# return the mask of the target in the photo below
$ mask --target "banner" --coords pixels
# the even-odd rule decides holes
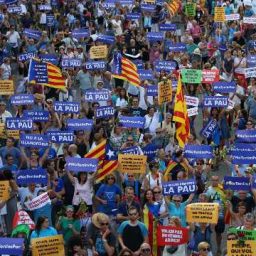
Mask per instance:
[[[89,30],[84,28],[80,28],[82,29],[74,29],[72,32],[72,37],[77,39],[86,38],[84,37],[89,37]]]
[[[154,78],[153,71],[151,70],[139,69],[138,72],[139,76],[141,81],[148,80],[154,80]]]
[[[11,104],[16,105],[33,105],[34,103],[34,95],[32,94],[15,94],[17,95],[12,95],[10,99],[11,100]]]
[[[221,82],[217,82],[213,83],[213,88],[214,92],[223,93],[234,93],[236,90],[236,84],[233,80],[232,82],[220,81]]]
[[[187,144],[186,146],[185,144],[184,155],[186,158],[197,159],[210,159],[214,157],[213,152],[213,148],[209,145],[197,145]]]
[[[82,119],[67,119],[67,126],[68,130],[73,131],[80,130],[91,131],[91,130],[93,126],[93,120],[91,119],[84,118]]]
[[[7,8],[7,12],[13,14],[20,14],[22,12],[22,8],[19,6],[10,6]]]
[[[65,255],[65,253],[63,235],[54,235],[56,236],[51,236],[39,238],[35,238],[31,239],[32,255],[33,256],[41,256],[45,255],[58,256]]]
[[[90,59],[102,59],[106,58],[108,54],[108,50],[107,45],[101,45],[99,46],[92,46],[89,51]]]
[[[25,28],[23,32],[23,34],[29,38],[34,38],[32,39],[39,40],[41,38],[42,32],[38,30],[30,29]]]
[[[115,43],[115,37],[113,36],[100,34],[99,36],[98,34],[97,41],[102,42],[102,43],[111,45]]]
[[[9,195],[11,194],[9,194],[10,186],[9,181],[0,181],[0,201],[7,201],[9,199]]]
[[[115,113],[115,111],[114,107],[110,106],[105,106],[101,107],[98,107],[96,110],[96,118],[102,118],[113,117]]]
[[[63,143],[73,143],[74,141],[74,134],[73,132],[65,131],[47,131],[47,136],[48,136],[50,141],[54,143],[60,144]]]
[[[256,242],[254,241],[244,241],[244,243],[239,243],[239,241],[237,240],[227,240],[227,256],[243,256],[241,255],[248,256],[255,256],[256,246]]]
[[[147,96],[157,96],[158,94],[158,86],[156,85],[151,85],[147,86],[146,90]]]
[[[19,1],[17,0],[1,0],[1,3],[4,4],[8,5],[17,3]]]
[[[256,129],[251,129],[249,130],[237,130],[236,133],[236,142],[252,143],[256,143]]]
[[[212,134],[217,127],[218,125],[216,120],[215,119],[211,119],[206,125],[207,126],[203,127],[201,131],[200,130],[200,134],[204,137],[207,138],[207,139],[211,137]]]
[[[107,0],[101,3],[102,7],[104,7],[106,9],[114,9],[115,7],[115,0]]]
[[[40,60],[43,60],[41,61],[52,63],[54,65],[58,66],[59,61],[57,55],[53,54],[39,54],[39,56],[38,56]]]
[[[228,97],[222,96],[218,96],[214,95],[216,96],[208,96],[204,97],[203,102],[203,106],[206,107],[227,107],[228,105]]]
[[[172,84],[170,79],[166,80],[168,81],[163,81],[158,83],[158,102],[160,105],[166,103],[171,102],[172,100]]]
[[[151,13],[155,11],[156,7],[156,5],[150,4],[141,4],[140,8],[141,6],[141,11],[150,12],[151,12]]]
[[[109,90],[103,90],[105,89],[101,90],[95,89],[90,89],[85,91],[85,100],[89,102],[107,101],[111,100],[111,95]]]
[[[124,173],[144,173],[146,172],[146,168],[147,156],[143,155],[124,154],[118,154],[118,158],[119,166],[120,171]]]
[[[104,70],[106,67],[106,62],[104,61],[91,61],[87,62],[84,64],[87,70]]]
[[[176,63],[172,61],[157,61],[154,63],[155,67],[154,67],[157,72],[160,72],[162,70],[168,71],[168,72],[172,71],[176,69]]]
[[[147,156],[147,160],[148,162],[152,161],[155,157],[158,150],[158,147],[154,144],[150,144],[146,145],[146,146],[142,148],[142,151],[145,156]]]
[[[49,4],[42,4],[38,6],[38,9],[41,11],[51,11],[52,9],[51,5]]]
[[[30,201],[24,203],[26,206],[28,210],[32,211],[36,209],[38,209],[48,204],[51,204],[51,201],[49,197],[47,192],[45,192],[43,193],[38,196],[34,198]]]
[[[219,71],[220,70],[208,70],[204,69],[203,71],[202,69],[202,83],[209,83],[218,82],[220,78]]]
[[[25,147],[38,148],[44,148],[49,146],[49,139],[47,135],[35,134],[21,134],[20,137],[20,145]]]
[[[187,3],[185,6],[185,12],[186,16],[191,17],[195,17],[196,13],[196,4],[194,3]]]
[[[81,67],[82,65],[82,60],[77,58],[78,59],[72,58],[74,59],[67,58],[63,58],[61,62],[61,67],[64,68],[68,68]]]
[[[249,191],[251,190],[251,186],[249,177],[239,177],[225,176],[224,179],[224,189],[227,190],[237,191],[241,190],[245,191]]]
[[[80,111],[80,103],[76,102],[60,101],[55,101],[54,104],[54,111],[58,113],[79,113]]]
[[[162,184],[163,190],[163,195],[167,196],[172,195],[178,195],[189,194],[194,193],[197,189],[196,185],[196,181],[193,179],[188,179],[190,180],[185,180],[173,181],[167,182]]]
[[[187,51],[186,44],[184,43],[172,43],[174,44],[170,44],[169,47],[169,51],[176,52],[185,52]]]
[[[202,70],[190,69],[183,69],[181,70],[182,78],[182,82],[186,83],[190,83],[197,84],[201,83],[202,79]]]
[[[36,53],[25,53],[18,55],[18,61],[23,62],[30,60],[32,58],[36,57]]]
[[[47,26],[51,27],[54,26],[55,22],[55,18],[54,14],[47,14],[46,17],[46,22]]]
[[[256,55],[249,55],[248,54],[247,59],[246,63],[247,61],[247,65],[249,68],[256,67]]]
[[[119,119],[119,124],[123,125],[122,126],[122,127],[129,128],[144,128],[145,118],[143,117],[124,116],[120,116]]]
[[[243,17],[243,23],[246,24],[256,24],[256,17]]]
[[[192,108],[188,108],[187,111],[189,117],[193,116],[198,115],[198,107],[194,107]]]
[[[147,39],[149,42],[153,42],[162,41],[164,37],[164,36],[163,32],[147,32]]]
[[[42,169],[34,169],[32,170],[19,170],[16,177],[16,181],[18,185],[27,185],[32,183],[39,184],[47,185],[48,181],[48,178],[46,170]]]
[[[14,93],[14,85],[13,80],[0,80],[0,95],[13,95]]]
[[[191,96],[184,95],[186,96],[184,96],[187,106],[191,106],[198,107],[199,103],[199,98]]]
[[[6,255],[19,256],[23,255],[24,241],[24,239],[22,238],[17,238],[1,237],[0,240],[1,240],[0,249],[0,255]]]
[[[233,21],[241,19],[240,18],[240,14],[238,13],[233,14],[225,15],[225,20],[228,21]]]
[[[23,113],[25,118],[27,118],[31,119],[36,122],[44,122],[49,120],[49,111],[42,110],[40,111],[28,110],[24,110],[24,112]]]
[[[33,128],[33,121],[32,119],[22,118],[13,118],[9,117],[11,118],[6,118],[6,128],[12,130],[32,130]]]
[[[250,144],[236,143],[234,148],[230,149],[229,154],[230,152],[230,157],[232,161],[233,164],[255,164],[256,158],[256,145],[254,144]]]
[[[162,31],[176,31],[177,29],[177,25],[175,24],[159,24],[159,30]]]
[[[127,13],[126,15],[126,19],[129,20],[136,20],[140,19],[141,15],[140,13]]]
[[[141,155],[139,154],[141,154],[140,148],[138,146],[134,146],[132,147],[131,147],[120,150],[121,152],[119,153],[123,154]]]
[[[244,68],[245,75],[245,79],[246,78],[256,77],[256,67],[251,67],[253,68]]]
[[[176,246],[187,243],[189,238],[189,229],[187,228],[181,228],[169,226],[158,226],[157,229],[157,245],[160,246],[171,245]]]
[[[93,172],[97,171],[98,163],[98,159],[90,158],[84,158],[70,157],[66,157],[66,162],[65,169],[69,171],[78,172]]]
[[[226,19],[225,14],[225,8],[223,7],[215,7],[214,10],[214,21],[217,22],[225,22]]]
[[[33,221],[30,217],[27,212],[23,210],[20,210],[16,212],[13,220],[13,228],[14,228],[19,225],[25,224],[28,225],[31,230],[33,230],[35,227],[35,225]]]
[[[219,204],[217,203],[191,203],[193,204],[188,204],[186,210],[187,222],[190,223],[208,223],[217,224],[219,215],[218,210],[219,212]]]
[[[128,6],[128,7],[133,5],[134,4],[134,0],[120,0],[116,1],[119,2],[122,7]]]

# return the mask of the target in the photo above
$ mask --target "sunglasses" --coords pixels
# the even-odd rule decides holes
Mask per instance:
[[[152,250],[149,248],[144,248],[146,249],[141,249],[142,252],[150,252]]]
[[[154,194],[161,194],[161,191],[153,191]]]
[[[108,226],[110,224],[108,223],[100,223],[101,226]]]
[[[210,251],[210,248],[208,246],[207,248],[203,248],[200,250],[205,251]]]

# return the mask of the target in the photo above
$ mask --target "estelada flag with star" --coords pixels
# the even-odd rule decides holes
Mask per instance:
[[[185,100],[180,76],[179,75],[177,87],[177,91],[175,97],[175,103],[174,108],[173,121],[175,122],[176,130],[176,138],[180,147],[184,148],[185,145],[187,141],[188,137],[190,133],[190,123],[187,111],[187,106]]]

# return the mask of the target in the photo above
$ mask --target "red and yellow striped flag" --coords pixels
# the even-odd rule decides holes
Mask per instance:
[[[175,0],[170,3],[169,4],[167,1],[165,5],[168,11],[171,16],[175,16],[177,13],[180,7],[180,3],[181,4],[179,0]]]
[[[102,142],[98,144],[95,148],[91,149],[91,150],[83,156],[86,158],[95,158],[101,160],[102,160],[106,157],[105,156],[106,140],[103,140]]]

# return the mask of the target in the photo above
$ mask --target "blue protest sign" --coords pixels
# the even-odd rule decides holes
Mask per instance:
[[[144,128],[145,118],[143,117],[138,117],[124,116],[120,116],[119,118],[119,122],[123,127],[130,128]]]
[[[133,5],[134,1],[135,0],[120,0],[116,1],[119,2],[122,7]]]
[[[82,66],[82,61],[81,59],[77,59],[73,58],[74,59],[67,58],[63,58],[65,59],[62,59],[61,63],[61,67],[63,68],[67,68],[80,67]]]
[[[210,138],[212,135],[212,134],[217,127],[217,125],[218,125],[216,120],[215,119],[211,119],[206,125],[205,128],[204,126],[200,132],[201,135],[206,138]]]
[[[148,96],[157,96],[158,94],[158,86],[156,85],[149,85],[149,87],[148,85],[146,89],[147,95]]]
[[[116,0],[107,0],[101,3],[102,7],[104,7],[106,9],[111,9],[115,8],[115,4]]]
[[[76,38],[77,39],[86,38],[84,37],[89,37],[89,30],[84,28],[80,28],[82,29],[74,29],[72,32],[72,37]]]
[[[115,112],[115,111],[114,107],[110,106],[104,106],[102,107],[98,107],[96,110],[96,118],[103,118],[110,117],[114,116]]]
[[[206,96],[203,101],[203,106],[206,107],[227,107],[228,105],[228,97],[222,96]]]
[[[224,179],[224,189],[227,190],[239,191],[240,190],[246,191],[250,191],[251,188],[250,179],[249,177],[237,177],[225,176]]]
[[[196,190],[196,184],[195,180],[191,179],[187,179],[189,180],[170,181],[172,182],[164,183],[162,184],[163,190],[163,194],[167,196],[168,195],[177,195],[190,194],[195,192]]]
[[[57,55],[53,54],[39,54],[39,56],[38,56],[42,61],[52,63],[54,65],[58,65],[58,59]]]
[[[24,54],[20,54],[18,57],[18,60],[24,62],[31,59],[31,58],[36,57],[36,53],[22,53]]]
[[[251,129],[249,130],[237,130],[236,133],[237,142],[254,143],[256,143],[256,129]]]
[[[247,58],[247,65],[249,68],[254,67],[256,67],[256,55],[248,55]]]
[[[127,154],[140,155],[141,153],[141,152],[138,146],[135,146],[127,148],[121,150],[122,155],[123,154]]]
[[[90,158],[81,158],[71,157],[67,157],[66,160],[66,167],[65,165],[66,170],[76,172],[94,172],[97,170],[98,164],[98,159]]]
[[[234,147],[235,148],[230,149],[229,154],[233,164],[255,164],[256,158],[256,144],[252,144],[236,143]]]
[[[104,70],[106,67],[106,62],[104,61],[91,61],[87,62],[84,64],[87,70]]]
[[[186,146],[185,144],[184,155],[186,158],[199,159],[210,159],[214,157],[213,154],[213,148],[211,146],[207,145],[191,145],[187,144]]]
[[[155,158],[158,148],[159,149],[155,144],[151,143],[142,148],[143,154],[147,156],[147,161],[150,162]]]
[[[102,90],[90,89],[85,91],[85,100],[89,102],[107,101],[109,101],[111,98],[110,91],[108,90],[104,90],[104,89]]]
[[[141,10],[147,12],[154,12],[156,8],[156,5],[152,4],[141,4]]]
[[[156,61],[155,64],[155,69],[158,73],[159,72],[162,70],[168,71],[168,72],[172,71],[176,69],[176,63],[172,61]]]
[[[41,11],[51,11],[52,9],[51,5],[47,4],[42,4],[38,6],[38,9]]]
[[[35,134],[20,134],[20,145],[26,147],[39,148],[48,147],[49,145],[49,139],[47,135]]]
[[[51,0],[51,6],[57,7],[58,5],[58,0]]]
[[[101,34],[99,34],[97,38],[97,41],[101,42],[105,44],[114,44],[115,42],[115,37],[113,36]]]
[[[126,19],[129,20],[135,20],[140,19],[141,15],[140,13],[127,13],[126,15]]]
[[[251,184],[252,189],[256,189],[256,175],[254,175],[252,179]]]
[[[18,2],[18,0],[6,0],[3,2],[7,5],[14,4]]]
[[[33,127],[33,121],[32,119],[24,118],[6,118],[6,128],[12,130],[31,130]]]
[[[32,38],[36,40],[39,40],[42,34],[42,32],[38,30],[30,29],[26,29],[28,28],[24,29],[23,34],[29,38]]]
[[[186,44],[182,43],[174,43],[169,45],[169,50],[173,52],[185,52],[187,51],[186,46]]]
[[[47,14],[46,19],[47,26],[51,27],[54,26],[55,22],[55,16],[52,14]]]
[[[34,95],[32,94],[18,94],[16,95],[12,95],[11,98],[11,104],[16,105],[29,105],[34,104]]]
[[[159,26],[159,30],[162,31],[176,31],[177,29],[177,25],[175,24],[160,24]]]
[[[162,32],[148,32],[147,34],[147,38],[149,42],[153,42],[162,41],[164,37],[164,33]]]
[[[16,177],[16,181],[18,185],[27,185],[32,183],[41,184],[47,185],[48,181],[48,178],[46,170],[42,169],[35,169],[31,170],[19,170],[17,173]]]
[[[49,111],[41,110],[42,111],[38,110],[39,111],[33,110],[26,110],[22,113],[24,113],[24,117],[27,118],[31,119],[36,122],[45,122],[49,120]]]
[[[47,133],[47,137],[48,135],[50,141],[54,143],[73,143],[74,139],[74,135],[73,132],[65,131],[48,131]]]
[[[154,71],[150,70],[139,69],[138,72],[140,79],[140,80],[144,81],[142,80],[154,80],[154,77],[153,72]]]
[[[14,14],[18,14],[22,12],[22,8],[19,6],[10,6],[7,8],[7,12],[10,13]]]
[[[35,80],[36,83],[47,84],[48,82],[47,67],[47,63],[43,63],[35,60],[36,59],[32,59],[30,63],[29,70],[33,72],[29,72],[33,78],[29,77],[29,81],[34,80]]]
[[[214,92],[224,93],[228,93],[232,92],[231,93],[236,91],[236,84],[233,80],[232,82],[221,81],[219,82],[214,82],[213,84],[213,88]]]
[[[19,256],[23,255],[24,238],[14,238],[4,237],[0,237],[1,242],[0,249],[0,255],[6,255]]]
[[[77,130],[81,130],[90,131],[92,128],[93,124],[93,120],[85,118],[81,119],[67,119],[67,126],[68,130],[73,131]]]
[[[66,102],[55,101],[54,104],[54,111],[58,113],[79,113],[80,109],[80,103],[76,102],[68,102],[64,101]]]

